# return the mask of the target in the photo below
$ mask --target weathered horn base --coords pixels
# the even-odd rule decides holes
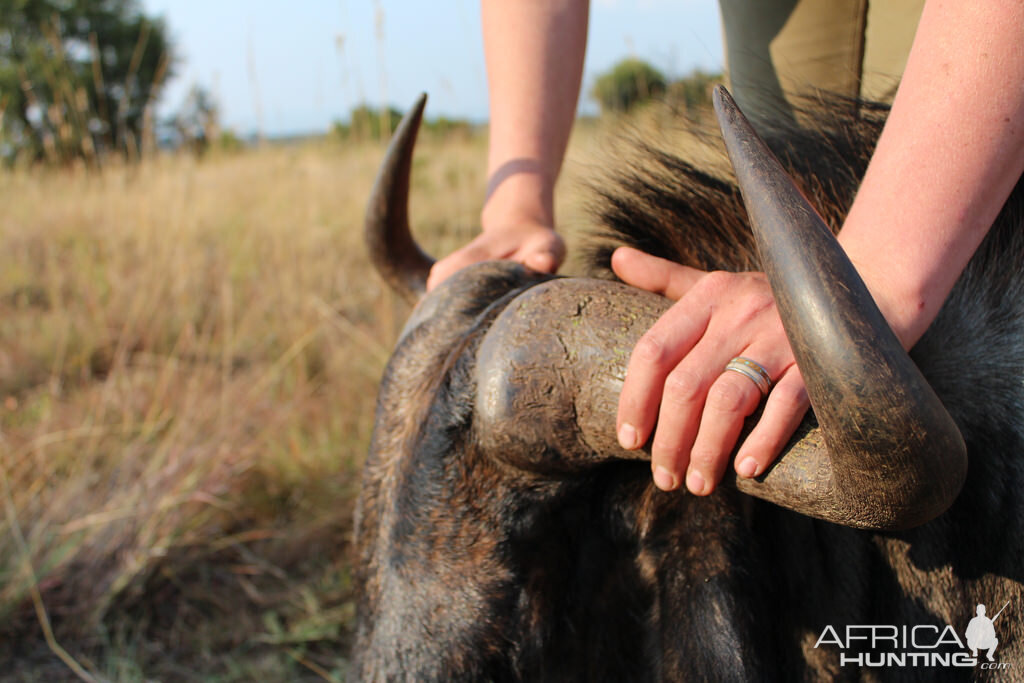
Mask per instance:
[[[512,466],[546,476],[562,476],[613,459],[650,459],[648,450],[626,451],[618,445],[614,427],[618,400],[632,348],[639,338],[671,304],[668,299],[616,283],[586,279],[556,279],[533,287],[518,295],[494,321],[477,350],[477,386],[474,429],[482,449]],[[812,416],[806,419],[774,465],[758,479],[740,479],[730,472],[724,481],[743,492],[806,515],[857,528],[902,529],[922,523],[942,512],[924,507],[911,489],[884,466],[874,473],[875,487],[841,491],[825,435]],[[891,489],[895,485],[905,498],[896,500]],[[757,414],[748,420],[748,429],[756,422]],[[914,444],[918,437],[912,434],[907,440]]]

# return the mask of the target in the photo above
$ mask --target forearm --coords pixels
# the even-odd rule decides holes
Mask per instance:
[[[500,221],[518,218],[553,225],[553,192],[572,126],[581,82],[589,5],[588,0],[482,0],[482,20],[489,87],[490,113],[490,145],[488,161],[488,199],[482,220],[486,230],[493,215],[502,214]],[[509,216],[510,210],[524,215]]]
[[[904,346],[909,348],[924,333],[1024,170],[1024,56],[1020,42],[1024,31],[1024,4],[1016,0],[971,3],[954,0],[928,0],[897,96],[871,163],[839,238]]]

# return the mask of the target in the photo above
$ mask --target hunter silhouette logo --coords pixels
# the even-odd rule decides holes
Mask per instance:
[[[994,623],[1009,604],[1008,600],[995,616],[990,619],[986,615],[985,605],[979,604],[976,611],[977,615],[969,623],[965,633],[968,648],[972,651],[974,657],[978,657],[978,650],[987,650],[987,661],[994,661],[993,654],[999,642],[994,629]]]

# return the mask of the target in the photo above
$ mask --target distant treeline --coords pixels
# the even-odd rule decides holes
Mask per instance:
[[[600,105],[602,114],[619,114],[652,100],[663,101],[693,114],[711,106],[711,93],[714,85],[722,81],[722,74],[695,70],[678,79],[670,80],[660,71],[641,60],[630,58],[618,63],[607,72],[598,76],[588,94]],[[331,138],[347,141],[386,140],[399,123],[403,113],[394,107],[382,108],[363,104],[352,110],[347,121],[334,121],[329,134]],[[440,117],[433,119],[425,119],[422,128],[425,133],[437,135],[471,134],[476,126],[465,119]]]

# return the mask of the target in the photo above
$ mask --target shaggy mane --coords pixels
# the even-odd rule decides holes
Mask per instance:
[[[659,118],[668,122],[656,137],[672,133],[694,143],[670,153],[662,140],[651,141],[651,133],[632,132],[615,152],[619,159],[605,165],[609,170],[591,184],[593,198],[591,210],[599,226],[586,240],[584,261],[591,277],[611,278],[610,255],[619,246],[628,246],[703,270],[757,270],[759,263],[745,211],[721,138],[711,115],[700,121],[676,117],[671,112]],[[783,126],[759,131],[779,160],[836,232],[850,206],[880,132],[888,109],[877,104],[830,99],[807,104],[800,117],[804,126]],[[711,153],[712,159],[695,160],[696,155]],[[720,176],[707,169],[722,169]]]

